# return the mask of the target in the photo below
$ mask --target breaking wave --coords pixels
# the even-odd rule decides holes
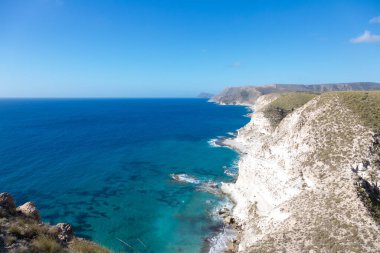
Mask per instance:
[[[186,174],[182,173],[184,174],[170,174],[170,177],[174,180],[179,182],[195,184],[200,184],[200,180],[199,180],[193,176]]]

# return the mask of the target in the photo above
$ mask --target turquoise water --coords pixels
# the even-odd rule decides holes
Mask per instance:
[[[208,239],[219,231],[221,223],[211,215],[222,198],[200,190],[198,184],[176,182],[170,177],[170,173],[185,173],[194,177],[201,182],[212,180],[217,182],[233,180],[224,173],[225,167],[232,168],[238,154],[229,149],[210,146],[209,140],[235,130],[247,123],[246,108],[237,106],[221,106],[209,103],[202,99],[112,99],[85,100],[0,100],[0,192],[6,191],[12,193],[19,204],[32,199],[39,209],[44,221],[52,223],[65,222],[72,224],[77,235],[91,239],[115,251],[128,252],[200,252],[207,249]],[[120,242],[121,240],[131,245],[134,249]]]

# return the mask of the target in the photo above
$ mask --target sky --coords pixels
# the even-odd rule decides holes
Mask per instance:
[[[200,92],[216,93],[229,86],[258,85],[277,83],[294,83],[305,84],[368,81],[380,82],[380,0],[178,0],[0,0],[0,97],[194,97]]]

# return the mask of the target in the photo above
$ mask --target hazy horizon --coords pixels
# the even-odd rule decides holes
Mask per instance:
[[[11,96],[5,97],[0,96],[0,99],[32,99],[30,100],[39,99],[45,100],[53,99],[51,100],[58,99],[66,100],[75,99],[104,99],[208,99],[203,97],[198,97],[203,93],[211,94],[212,95],[216,95],[222,92],[226,88],[235,87],[233,86],[225,86],[227,87],[222,87],[222,89],[214,93],[206,91],[200,91],[194,95],[182,96],[164,96],[166,95],[158,96],[150,96],[152,97],[146,96],[108,96],[110,97],[102,96],[55,96],[57,97],[49,96],[27,96],[23,97],[17,96]],[[326,85],[341,84],[356,83],[360,82],[340,82],[338,83],[331,83],[305,84],[297,83],[299,84],[288,83],[284,85]],[[261,86],[274,85],[275,83],[271,84],[267,84],[247,85],[239,85],[242,86]],[[365,81],[361,83],[376,83],[380,84],[380,82],[365,82]]]
[[[288,83],[303,84],[380,81],[380,2],[375,0],[344,0],[320,1],[302,0],[268,1],[194,0],[175,1],[169,0],[90,1],[54,0],[6,0],[0,2],[0,98],[164,98],[195,97],[202,92],[217,93],[227,86],[262,85],[276,83]]]

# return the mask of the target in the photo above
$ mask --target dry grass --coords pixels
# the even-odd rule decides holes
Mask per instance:
[[[21,219],[11,224],[8,230],[9,233],[17,237],[18,238],[22,238],[31,239],[37,236],[42,235],[49,234],[48,229],[45,225],[37,223],[36,221],[30,220],[25,220]]]
[[[347,92],[343,92],[327,93],[323,95],[330,96],[336,94],[339,98],[343,105],[344,105],[357,115],[360,119],[362,121],[363,125],[368,127],[376,131],[380,129],[380,91],[351,91]]]
[[[31,248],[32,252],[45,253],[56,253],[65,252],[64,248],[56,241],[56,239],[49,236],[44,235],[40,235],[32,241],[31,246]]]
[[[11,246],[11,245],[17,241],[17,238],[15,236],[9,235],[10,236],[6,236],[4,239],[4,245],[7,247]]]
[[[61,253],[59,252],[66,253],[106,253],[110,251],[89,241],[82,240],[75,237],[71,240],[71,236],[69,236],[71,241],[68,242],[62,238],[66,236],[64,231],[60,231],[58,227],[42,223],[39,221],[25,216],[13,209],[5,209],[0,206],[0,253],[6,252],[11,253]]]
[[[74,239],[70,244],[69,249],[70,247],[70,252],[79,253],[108,253],[110,252],[106,249],[89,241],[83,240]]]

